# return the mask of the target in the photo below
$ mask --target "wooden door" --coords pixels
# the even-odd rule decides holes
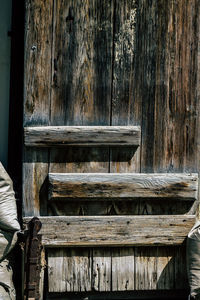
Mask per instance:
[[[80,197],[75,202],[73,197],[67,201],[61,197],[56,196],[56,201],[49,201],[48,196],[49,183],[47,179],[49,173],[90,173],[92,179],[92,173],[167,173],[188,173],[183,176],[199,172],[199,143],[200,139],[199,96],[200,91],[199,70],[199,14],[199,0],[161,0],[157,1],[137,0],[88,0],[84,1],[60,0],[26,0],[25,72],[24,89],[24,127],[26,127],[23,170],[23,203],[25,216],[102,216],[153,215],[157,221],[160,215],[173,220],[174,215],[182,216],[186,222],[182,227],[185,236],[194,223],[196,209],[192,201],[198,198],[193,193],[188,202],[188,197],[174,197],[172,192],[170,197],[139,197],[133,201],[129,199],[94,199],[90,201]],[[142,244],[115,247],[93,246],[84,247],[50,248],[46,249],[47,263],[45,289],[45,298],[63,299],[62,293],[90,292],[122,292],[121,297],[128,291],[135,291],[130,297],[138,296],[136,291],[162,291],[187,290],[185,246],[174,238],[172,243],[165,243],[161,246]],[[96,144],[89,147],[84,145],[87,141],[73,145],[62,144],[62,139],[55,141],[62,129],[57,127],[53,144],[51,139],[45,140],[49,132],[47,126],[138,126],[138,143],[128,145],[123,141],[114,147]],[[29,127],[36,127],[36,134]],[[66,299],[74,296],[65,294]],[[162,224],[158,222],[155,230]],[[96,131],[95,138],[101,133]],[[198,182],[195,174],[193,180]],[[34,137],[31,143],[31,133]]]

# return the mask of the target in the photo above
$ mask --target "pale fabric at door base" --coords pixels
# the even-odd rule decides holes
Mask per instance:
[[[187,244],[187,260],[188,278],[190,289],[190,293],[192,297],[192,299],[199,300],[200,300],[200,222],[198,222],[192,229],[188,235]]]
[[[12,280],[12,270],[8,260],[6,258],[7,254],[9,253],[16,243],[17,239],[17,232],[20,228],[17,218],[17,213],[15,197],[12,182],[9,176],[0,162],[0,300],[15,300],[15,291]]]

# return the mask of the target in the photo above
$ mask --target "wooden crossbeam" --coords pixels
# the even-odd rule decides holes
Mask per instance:
[[[24,127],[24,138],[25,146],[34,147],[49,147],[72,146],[139,146],[140,142],[141,130],[139,126],[44,126],[40,127]]]
[[[42,244],[48,247],[91,246],[150,246],[173,245],[178,245],[182,243],[195,222],[195,216],[187,215],[167,215],[161,216],[149,215],[147,216],[83,216],[47,217],[40,217],[42,224],[41,235],[42,233]],[[30,220],[30,218],[24,218],[24,224],[26,225]]]
[[[132,199],[145,198],[161,198],[187,200],[197,200],[198,184],[198,174],[131,174],[124,173],[126,174],[90,173],[49,173],[49,200],[64,199],[74,199],[74,201],[82,199],[101,199],[105,200],[116,199],[123,200],[124,198],[132,200]]]

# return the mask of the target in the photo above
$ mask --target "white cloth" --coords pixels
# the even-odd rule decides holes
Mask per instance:
[[[0,300],[15,300],[15,291],[12,280],[12,270],[8,260],[5,259],[7,255],[15,245],[17,240],[17,231],[21,230],[17,218],[17,213],[16,204],[12,181],[7,173],[0,162]]]
[[[197,222],[190,232],[189,231],[187,242],[187,266],[188,278],[190,289],[190,294],[192,297],[192,299],[200,300],[200,222]]]

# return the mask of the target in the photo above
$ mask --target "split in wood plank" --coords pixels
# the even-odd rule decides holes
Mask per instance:
[[[43,245],[50,247],[75,246],[95,246],[145,246],[178,245],[182,244],[191,228],[192,228],[195,222],[195,216],[184,215],[162,216],[149,215],[147,216],[96,216],[92,217],[88,216],[77,216],[59,217],[61,216],[40,217],[42,224],[41,234],[43,235],[42,239]],[[30,218],[24,218],[24,226],[30,221]]]
[[[69,199],[76,198],[80,200],[80,198],[88,199],[97,199],[95,198],[109,199],[118,198],[116,199],[125,198],[131,200],[137,198],[167,198],[187,200],[197,200],[198,186],[198,174],[148,174],[122,173],[118,174],[110,173],[75,173],[49,173],[49,199],[57,199],[64,198]]]
[[[43,147],[76,146],[140,146],[140,141],[141,131],[139,126],[44,126],[40,127],[24,127],[24,134],[25,146],[36,147]]]

